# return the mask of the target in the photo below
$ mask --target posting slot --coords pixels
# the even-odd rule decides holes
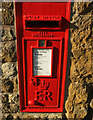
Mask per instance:
[[[57,16],[52,17],[54,16],[47,16],[49,17],[45,16],[40,16],[36,17],[28,16],[30,17],[25,17],[24,22],[25,27],[23,27],[27,30],[31,29],[32,30],[61,30],[62,17],[60,15],[59,17]]]

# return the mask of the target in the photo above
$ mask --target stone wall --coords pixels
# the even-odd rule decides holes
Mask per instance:
[[[80,118],[88,120],[92,120],[93,116],[93,95],[92,93],[93,89],[93,85],[92,56],[92,51],[93,53],[92,46],[92,37],[93,39],[92,32],[92,23],[93,3],[78,3],[72,3],[72,12],[71,16],[70,35],[69,52],[68,59],[69,57],[68,64],[68,68],[70,69],[70,73],[68,74],[67,79],[68,83],[70,83],[68,87],[68,85],[66,85],[67,89],[66,94],[68,93],[68,95],[65,102],[65,108],[64,113],[21,113],[19,109],[19,95],[18,80],[17,65],[16,44],[16,40],[15,27],[14,22],[15,24],[14,17],[14,4],[9,2],[3,2],[2,5],[2,38],[0,42],[0,49],[2,49],[2,64],[1,68],[2,74],[2,81],[0,79],[0,83],[2,82],[2,90],[0,90],[0,95],[2,92],[2,103],[0,102],[2,105],[2,120],[10,120],[14,119],[18,120],[25,119],[35,119],[40,120],[41,118],[47,120],[49,119],[64,120],[71,118],[75,118],[79,119]]]
[[[92,58],[93,46],[92,42],[93,38],[92,33],[92,20],[93,6],[93,2],[91,3],[74,3],[72,7],[71,25],[70,32],[71,51],[71,57],[70,76],[70,80],[71,82],[68,89],[68,96],[67,100],[65,104],[65,108],[67,112],[66,114],[67,118],[82,118],[87,117],[85,118],[91,120],[93,116],[93,78]]]

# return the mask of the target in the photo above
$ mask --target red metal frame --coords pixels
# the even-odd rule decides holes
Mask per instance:
[[[40,17],[44,16],[48,16],[48,20],[49,18],[49,16],[56,16],[60,18],[56,20],[58,21],[63,20],[63,24],[62,28],[64,29],[60,29],[60,24],[58,29],[54,28],[43,28],[39,29],[35,28],[36,29],[29,28],[26,29],[25,27],[25,23],[24,23],[26,18],[25,19],[24,14],[26,10],[23,10],[25,4],[27,4],[29,9],[29,5],[33,3],[19,3],[15,3],[16,17],[16,24],[17,42],[17,53],[18,67],[19,83],[20,101],[20,111],[23,112],[63,112],[64,99],[65,91],[65,79],[66,75],[67,59],[68,49],[69,31],[70,13],[70,2],[66,3],[58,3],[59,7],[61,7],[62,4],[62,10],[59,11],[61,11],[63,15],[62,16],[58,13],[54,15],[54,11],[51,15],[48,15],[48,13],[45,13],[45,15],[40,13]],[[50,81],[54,80],[56,83],[57,84],[56,89],[51,89],[49,90],[53,90],[53,93],[54,93],[54,90],[56,90],[55,93],[57,97],[57,100],[55,105],[51,106],[51,104],[46,107],[45,106],[39,107],[41,106],[36,106],[28,105],[28,101],[30,98],[31,97],[29,93],[30,84],[30,80],[27,81],[26,72],[26,64],[25,64],[27,60],[26,59],[26,49],[25,47],[27,43],[25,45],[25,41],[26,41],[30,40],[36,41],[42,40],[46,40],[45,47],[46,48],[50,46],[47,46],[47,41],[51,40],[53,44],[53,41],[60,41],[59,58],[58,71],[59,71],[57,79],[51,77],[44,76],[45,80],[49,78]],[[42,30],[45,30],[50,31],[45,35],[46,36],[42,35],[39,37],[32,37],[36,35],[34,34],[40,34],[36,32],[39,30],[41,30],[38,32],[42,33]],[[50,34],[51,36],[52,32],[55,37],[46,37]],[[53,55],[52,58],[52,64],[55,65]],[[34,3],[37,5],[43,5],[43,3]],[[32,15],[33,16],[38,16],[38,12],[35,12],[37,13]],[[64,17],[68,22],[67,21],[65,25],[64,23]],[[34,47],[37,48],[39,48],[38,47],[39,42],[36,43],[38,44]],[[47,6],[51,6],[52,3],[48,3],[49,5]],[[52,55],[54,54],[54,48],[53,48],[52,53],[53,51]],[[57,3],[53,3],[53,4],[55,7]],[[30,12],[27,12],[27,15],[25,16],[30,16],[28,13]],[[38,76],[41,78],[43,78],[42,76]],[[36,10],[37,8],[38,7],[34,8]],[[44,47],[39,47],[40,48],[44,48]],[[52,72],[53,74],[53,70],[51,70]],[[37,76],[34,77],[38,78]],[[52,80],[50,80],[51,78],[53,79]],[[29,84],[27,83],[28,81],[29,83]],[[53,84],[53,83],[54,82],[50,83]],[[33,10],[33,5],[32,8]],[[46,2],[45,4],[47,4]],[[27,10],[29,11],[31,10]],[[39,21],[38,19],[37,21]],[[29,30],[31,29],[31,31]],[[33,46],[32,48],[34,48]],[[31,52],[30,50],[29,52]],[[46,9],[46,6],[45,7]],[[63,11],[65,12],[62,12]],[[60,16],[62,17],[59,17]],[[63,19],[60,19],[61,18]],[[45,20],[46,22],[46,19]],[[37,31],[34,31],[35,30]]]

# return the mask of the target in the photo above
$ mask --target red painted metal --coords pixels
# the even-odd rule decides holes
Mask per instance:
[[[68,48],[69,32],[70,12],[70,2],[62,3],[58,3],[50,2],[52,3],[47,2],[43,3],[44,2],[36,3],[38,2],[28,3],[24,2],[22,3],[17,2],[15,3],[16,19],[16,23],[17,43],[17,49],[18,69],[19,80],[20,98],[20,108],[21,112],[63,112],[64,95],[65,91],[65,79],[66,75],[67,59]],[[36,67],[33,62],[35,58],[34,56],[34,52],[35,50],[42,51],[43,49],[43,52],[47,50],[50,51],[51,55],[51,60],[50,65],[51,65],[50,69],[50,74],[34,74],[34,67]],[[39,44],[42,40],[45,42],[44,45],[39,46]],[[39,68],[37,66],[37,72]]]

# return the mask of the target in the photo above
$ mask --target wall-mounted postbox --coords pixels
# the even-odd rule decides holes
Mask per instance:
[[[27,3],[25,2],[21,3],[17,2],[15,3],[16,15],[16,20],[17,42],[17,47],[18,69],[19,80],[20,96],[20,108],[22,112],[62,112],[63,110],[64,97],[65,85],[66,70],[67,62],[68,40],[69,36],[69,32],[70,10],[70,4],[69,2],[65,3],[56,3],[50,2],[41,3],[43,2],[37,3],[33,2]]]

